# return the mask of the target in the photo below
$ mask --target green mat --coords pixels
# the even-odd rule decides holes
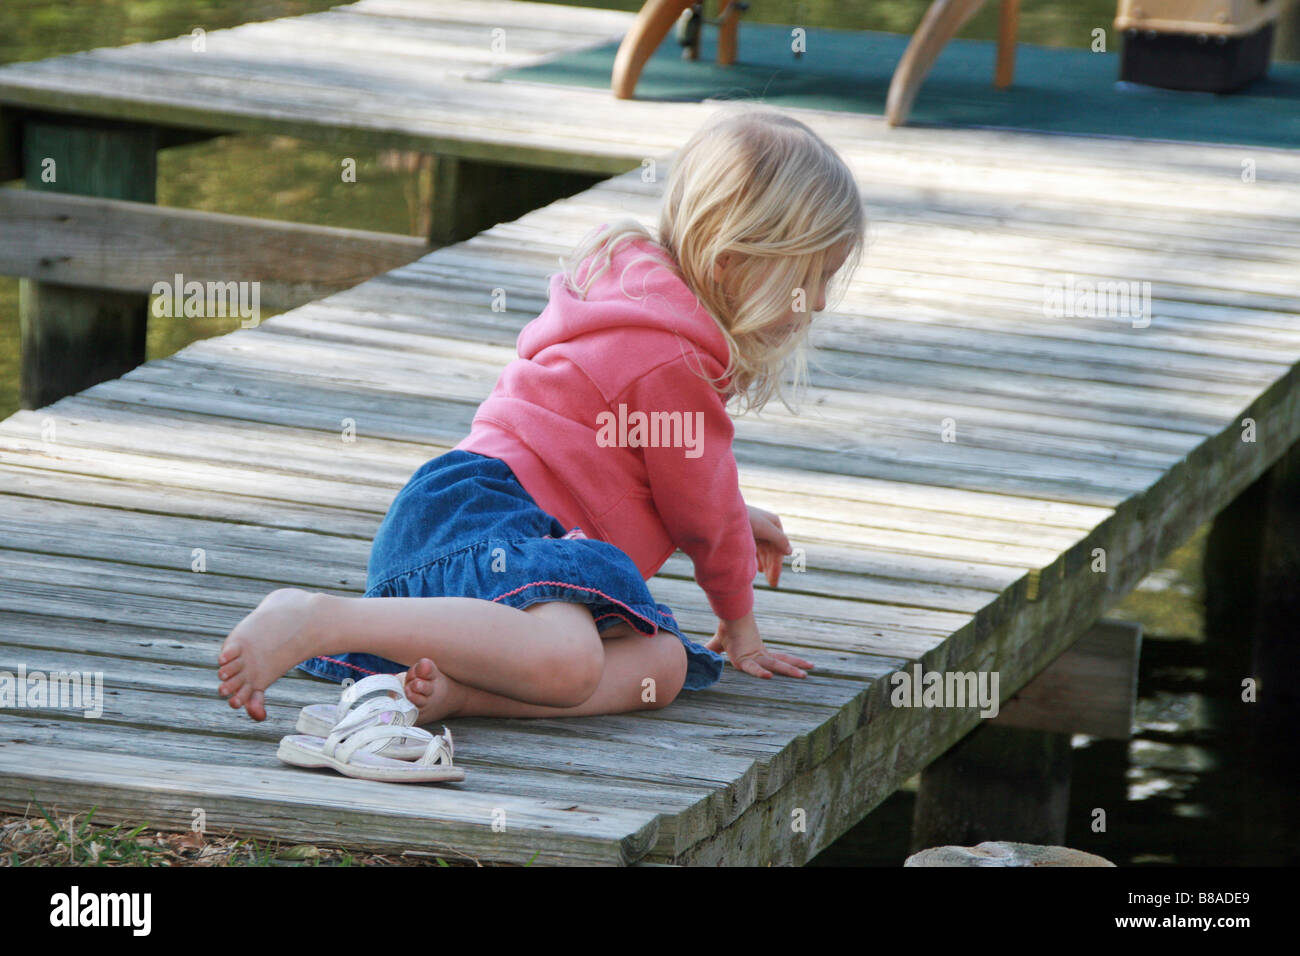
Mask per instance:
[[[996,45],[990,42],[955,39],[946,46],[921,89],[909,119],[911,125],[972,126],[1279,147],[1300,147],[1300,62],[1271,63],[1268,76],[1234,95],[1169,91],[1118,82],[1119,52],[1097,53],[1079,49],[1018,44],[1014,87],[1000,92],[991,87]],[[715,65],[717,29],[706,27],[698,61],[685,61],[671,32],[647,64],[637,88],[637,98],[697,101],[707,98],[754,100],[774,105],[882,114],[890,77],[909,40],[904,34],[808,28],[805,53],[798,59],[792,54],[790,27],[746,22],[740,27],[739,60],[729,68]],[[542,64],[501,72],[498,78],[608,89],[617,43],[568,54]]]

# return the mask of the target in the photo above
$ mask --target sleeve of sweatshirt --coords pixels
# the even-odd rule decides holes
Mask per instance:
[[[704,590],[715,615],[727,621],[742,617],[752,611],[757,570],[756,548],[748,512],[738,484],[738,471],[732,447],[734,425],[719,394],[682,357],[655,368],[632,384],[623,395],[629,411],[681,413],[683,426],[678,447],[642,447],[642,451],[655,506],[675,544],[692,559],[697,584]],[[716,376],[721,369],[705,367],[708,373]]]

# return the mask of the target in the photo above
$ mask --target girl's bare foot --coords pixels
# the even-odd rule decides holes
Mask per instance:
[[[405,673],[404,681],[406,697],[419,708],[417,723],[423,725],[452,716],[462,705],[465,687],[439,671],[432,659],[422,658]]]
[[[246,707],[251,718],[260,721],[266,718],[264,691],[296,664],[315,655],[316,623],[321,600],[328,596],[294,588],[277,589],[267,595],[254,610],[237,625],[224,642],[218,658],[219,693],[228,698],[232,708]]]

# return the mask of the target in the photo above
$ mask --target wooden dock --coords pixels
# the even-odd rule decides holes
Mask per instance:
[[[703,103],[618,103],[605,91],[492,81],[494,74],[619,38],[634,18],[630,13],[498,0],[366,0],[322,13],[0,67],[0,181],[23,176],[26,189],[0,189],[0,273],[25,279],[23,406],[38,407],[142,363],[148,293],[155,278],[179,273],[195,281],[257,281],[266,307],[287,308],[336,292],[554,200],[676,148],[710,111]],[[231,133],[275,133],[338,148],[340,165],[361,148],[408,150],[430,158],[420,174],[433,198],[429,234],[418,238],[154,206],[156,151]],[[97,351],[95,363],[42,360],[68,341],[74,354]]]
[[[872,245],[846,299],[816,322],[813,390],[799,418],[778,407],[736,421],[736,451],[746,500],[779,513],[807,569],[786,571],[777,591],[760,584],[756,610],[767,641],[817,663],[809,679],[760,681],[728,669],[720,685],[644,715],[556,720],[456,720],[452,725],[466,781],[443,787],[384,785],[284,767],[274,753],[303,704],[334,699],[335,686],[293,676],[272,687],[263,725],[233,711],[216,695],[215,654],[227,631],[271,588],[291,585],[346,595],[362,591],[370,538],[395,493],[419,464],[457,443],[544,296],[558,256],[596,223],[629,214],[652,224],[673,148],[709,113],[709,104],[617,103],[602,94],[469,80],[480,99],[448,97],[447,110],[483,111],[487,95],[563,125],[600,99],[605,123],[624,115],[608,155],[658,157],[657,182],[630,171],[335,295],[163,359],[0,424],[0,671],[102,673],[105,702],[97,720],[65,707],[0,708],[0,807],[21,811],[34,799],[68,812],[98,807],[96,818],[188,829],[201,809],[207,830],[519,863],[803,864],[982,722],[977,710],[891,707],[889,675],[919,662],[926,671],[997,671],[1004,700],[1042,671],[1193,532],[1300,441],[1300,152],[975,130],[887,129],[881,118],[791,110],[827,138],[854,168],[871,218]],[[308,102],[293,116],[232,80],[222,87],[221,123],[238,114],[306,136],[308,124],[396,142],[427,115],[402,83],[347,117]],[[84,77],[45,66],[50,108],[92,112],[110,99],[100,65],[119,56],[145,80],[150,74],[153,44],[83,55]],[[1050,313],[1051,290],[1082,280],[1150,283],[1150,321]],[[650,585],[697,640],[712,634],[714,620],[680,553]],[[459,138],[467,154],[495,137],[544,150],[541,133],[480,125]],[[168,121],[201,125],[206,79],[176,92]],[[480,27],[516,4],[399,4],[448,11],[493,8]],[[363,44],[355,62],[377,71],[403,61]],[[418,59],[418,43],[395,30],[391,41]],[[0,69],[2,96],[14,97],[14,75]],[[418,85],[426,73],[408,63],[401,80]],[[493,311],[493,289],[505,289],[507,310]],[[273,69],[245,46],[249,69]],[[1242,159],[1254,161],[1255,181],[1242,182]],[[289,21],[238,30],[292,30]]]

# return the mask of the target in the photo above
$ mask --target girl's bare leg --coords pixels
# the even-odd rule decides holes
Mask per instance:
[[[219,655],[220,691],[234,707],[244,706],[255,720],[265,720],[264,690],[296,664],[308,658],[351,651],[375,654],[408,666],[426,657],[436,661],[439,670],[458,684],[526,703],[562,708],[580,705],[598,689],[604,667],[604,647],[589,610],[583,605],[564,602],[544,602],[523,610],[476,598],[343,598],[296,589],[280,589],[269,594],[228,636]]]
[[[674,634],[661,630],[651,638],[637,632],[605,640],[604,667],[599,684],[591,696],[576,706],[558,707],[529,703],[462,684],[449,678],[428,658],[421,659],[405,675],[406,696],[420,708],[419,723],[426,724],[452,717],[500,717],[523,718],[602,715],[661,708],[672,702],[681,691],[686,675],[687,662],[685,649]]]

